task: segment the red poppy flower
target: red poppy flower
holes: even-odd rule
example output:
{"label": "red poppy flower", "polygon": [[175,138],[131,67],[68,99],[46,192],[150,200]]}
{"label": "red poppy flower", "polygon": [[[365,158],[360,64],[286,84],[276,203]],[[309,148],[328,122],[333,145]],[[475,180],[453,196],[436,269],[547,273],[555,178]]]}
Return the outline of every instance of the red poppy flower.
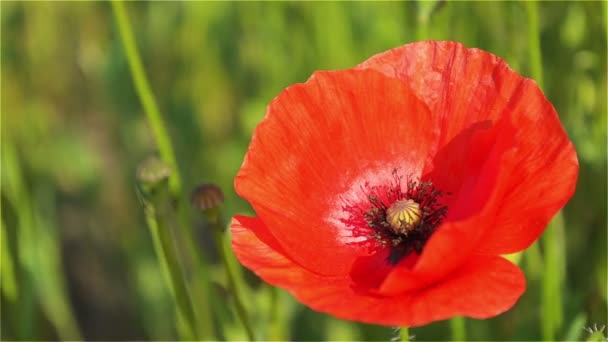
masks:
{"label": "red poppy flower", "polygon": [[490,318],[511,308],[525,290],[525,279],[518,267],[500,256],[525,249],[537,239],[551,219],[573,194],[578,172],[577,156],[553,108],[534,81],[516,74],[501,58],[477,49],[468,49],[457,42],[416,42],[376,55],[353,69],[315,73],[306,83],[290,86],[271,102],[265,118],[256,129],[247,154],[235,181],[236,192],[250,202],[259,217],[236,216],[232,222],[233,248],[240,262],[270,284],[284,288],[309,307],[345,319],[385,325],[416,326],[455,316]]}

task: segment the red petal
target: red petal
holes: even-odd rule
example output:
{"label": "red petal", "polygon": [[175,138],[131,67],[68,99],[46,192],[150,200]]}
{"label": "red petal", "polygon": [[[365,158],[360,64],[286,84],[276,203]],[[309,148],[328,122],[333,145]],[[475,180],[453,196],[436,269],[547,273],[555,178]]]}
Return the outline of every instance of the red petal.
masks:
{"label": "red petal", "polygon": [[482,253],[495,254],[512,253],[526,248],[541,234],[550,219],[567,201],[572,195],[575,187],[578,170],[576,154],[561,125],[555,111],[534,82],[517,74],[501,59],[489,53],[476,49],[468,49],[457,42],[435,42],[428,41],[410,44],[376,55],[360,65],[360,69],[373,69],[403,81],[428,105],[431,112],[440,114],[441,135],[432,151],[437,156],[426,167],[426,173],[441,190],[457,193],[466,187],[467,179],[481,177],[481,167],[487,162],[485,157],[493,147],[492,139],[487,139],[485,143],[475,143],[475,137],[488,131],[500,132],[505,125],[514,127],[513,134],[515,139],[510,149],[508,161],[504,161],[502,167],[491,171],[499,174],[494,196],[498,197],[496,204],[501,206],[495,219],[488,219],[483,226],[490,228],[479,248]]}
{"label": "red petal", "polygon": [[316,72],[307,83],[292,86],[283,91],[269,106],[266,118],[256,129],[247,155],[235,182],[236,191],[250,202],[268,229],[293,260],[320,274],[347,274],[356,258],[369,252],[359,246],[363,237],[354,235],[352,228],[341,223],[344,200],[365,196],[360,188],[366,181],[376,185],[390,183],[392,169],[398,167],[406,174],[420,176],[431,146],[437,134],[432,117],[425,105],[416,98],[404,83],[373,71],[346,70],[335,72]]}
{"label": "red petal", "polygon": [[456,194],[451,202],[446,220],[429,239],[417,263],[412,267],[402,262],[387,276],[379,290],[382,294],[396,294],[423,288],[446,277],[463,263],[470,259],[481,242],[488,229],[492,229],[494,220],[498,212],[501,208],[502,192],[497,190],[499,171],[508,159],[507,152],[513,141],[513,129],[506,126],[498,133],[491,132],[487,135],[479,134],[473,138],[473,142],[483,142],[489,138],[493,139],[493,148],[491,152],[483,157],[485,161],[477,173],[467,177],[464,183],[463,190]]}
{"label": "red petal", "polygon": [[478,249],[478,253],[495,254],[506,254],[520,251],[530,246],[543,232],[552,217],[564,206],[574,193],[578,174],[578,162],[575,150],[563,129],[554,109],[534,83],[527,83],[517,100],[512,103],[511,114],[518,126],[514,146],[508,155],[508,159],[500,170],[500,176],[496,191],[502,191],[500,199],[501,206],[494,223],[486,233]]}
{"label": "red petal", "polygon": [[287,290],[303,303],[318,311],[325,312],[340,318],[390,326],[420,326],[433,321],[445,319],[456,316],[465,316],[481,319],[495,316],[511,308],[525,290],[525,281],[520,269],[502,258],[489,256],[472,259],[443,281],[422,290],[396,296],[375,296],[355,291],[348,277],[325,277],[308,271],[269,245],[261,237],[266,235],[264,226],[260,220],[237,217],[232,221],[233,248],[239,260],[267,282]]}
{"label": "red petal", "polygon": [[493,146],[471,146],[470,140],[475,132],[489,128],[507,110],[513,93],[518,87],[523,78],[508,67],[504,61],[489,53],[476,49],[468,49],[460,43],[441,41],[427,41],[409,44],[374,56],[357,67],[361,69],[373,69],[403,81],[428,105],[430,110],[438,115],[438,120],[435,124],[441,127],[441,134],[432,150],[433,155],[439,154],[427,167],[428,172],[433,171],[433,182],[445,191],[456,193],[464,182],[467,166],[464,162],[472,148],[486,151]]}

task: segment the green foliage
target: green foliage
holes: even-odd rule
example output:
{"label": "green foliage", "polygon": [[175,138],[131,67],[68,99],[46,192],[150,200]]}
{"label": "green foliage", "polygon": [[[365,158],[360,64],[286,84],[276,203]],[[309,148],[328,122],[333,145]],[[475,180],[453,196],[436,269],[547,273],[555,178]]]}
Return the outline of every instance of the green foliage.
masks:
{"label": "green foliage", "polygon": [[[256,124],[264,117],[265,107],[287,85],[305,81],[314,70],[348,68],[379,52],[419,39],[450,39],[502,56],[515,70],[530,77],[542,74],[544,92],[556,108],[579,154],[580,174],[576,195],[549,229],[558,232],[532,248],[519,263],[528,277],[528,291],[511,311],[486,321],[466,320],[466,337],[471,340],[535,340],[552,335],[557,340],[588,337],[581,327],[607,324],[606,185],[607,160],[606,57],[606,3],[597,2],[542,2],[535,5],[537,31],[529,31],[528,6],[520,2],[129,2],[125,4],[144,70],[173,145],[184,194],[201,182],[220,184],[225,194],[224,216],[240,213],[252,214],[251,208],[234,193],[232,184]],[[1,223],[1,340],[77,339],[175,340],[183,329],[170,318],[175,312],[170,290],[166,287],[135,189],[137,164],[160,151],[135,88],[117,25],[108,2],[1,2],[1,144],[2,152]],[[259,339],[294,340],[389,340],[394,334],[392,329],[342,321],[308,310],[283,291],[269,288],[248,271],[239,269],[230,253],[227,262],[249,286],[240,290]],[[195,247],[210,266],[185,276],[211,285],[209,290],[191,292],[196,315],[212,313],[217,339],[241,340],[246,338],[227,291],[226,275],[211,232],[191,214],[184,219],[194,222]],[[450,340],[452,328],[464,328],[463,322],[440,322],[408,331],[419,340]],[[538,33],[539,57],[531,53],[530,34]],[[173,237],[188,250],[185,234],[177,228]],[[184,258],[184,270],[193,270],[190,259]]]}

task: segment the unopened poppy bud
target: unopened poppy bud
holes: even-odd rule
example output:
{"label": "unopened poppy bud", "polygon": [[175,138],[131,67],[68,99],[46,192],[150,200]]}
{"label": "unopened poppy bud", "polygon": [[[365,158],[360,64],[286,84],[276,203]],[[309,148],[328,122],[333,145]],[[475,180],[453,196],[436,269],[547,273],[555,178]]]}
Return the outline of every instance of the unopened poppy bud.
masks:
{"label": "unopened poppy bud", "polygon": [[224,196],[222,191],[217,185],[213,184],[203,184],[198,186],[192,191],[190,199],[193,207],[200,210],[206,210],[214,208],[220,206],[224,200]]}
{"label": "unopened poppy bud", "polygon": [[386,218],[392,229],[397,233],[407,234],[415,229],[421,219],[421,214],[420,205],[411,199],[406,200],[400,200],[392,204],[386,211]]}
{"label": "unopened poppy bud", "polygon": [[219,214],[219,208],[224,200],[224,196],[220,187],[214,184],[203,184],[196,187],[191,193],[190,200],[192,207],[200,211],[206,215],[209,220],[213,222],[217,221]]}
{"label": "unopened poppy bud", "polygon": [[149,193],[154,192],[157,187],[162,184],[166,183],[171,173],[170,167],[164,162],[157,158],[154,157],[146,159],[138,168],[137,173],[137,178],[142,186],[142,190],[149,194]]}

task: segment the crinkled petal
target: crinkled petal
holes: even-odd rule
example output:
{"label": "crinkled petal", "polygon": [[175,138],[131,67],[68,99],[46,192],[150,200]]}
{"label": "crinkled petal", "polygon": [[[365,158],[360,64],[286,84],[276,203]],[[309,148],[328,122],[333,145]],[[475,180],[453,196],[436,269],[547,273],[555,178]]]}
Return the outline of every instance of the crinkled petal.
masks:
{"label": "crinkled petal", "polygon": [[448,216],[443,224],[438,227],[436,231],[427,242],[419,258],[413,266],[408,262],[401,262],[387,275],[379,289],[379,293],[387,295],[407,292],[423,288],[446,277],[472,257],[488,230],[492,229],[498,211],[500,211],[503,191],[499,186],[499,170],[505,166],[512,153],[513,133],[514,127],[505,124],[499,132],[494,132],[490,130],[478,133],[472,140],[476,143],[484,143],[491,140],[493,145],[493,150],[483,157],[474,155],[470,158],[481,158],[485,161],[476,175],[471,175],[467,177],[462,191],[454,195],[448,210]]}
{"label": "crinkled petal", "polygon": [[486,163],[485,156],[494,148],[491,139],[482,144],[474,142],[474,137],[487,130],[501,131],[504,125],[515,126],[511,157],[500,169],[490,171],[499,173],[495,191],[501,191],[496,202],[501,207],[494,222],[488,221],[481,228],[490,227],[479,247],[479,253],[496,254],[512,253],[526,248],[541,234],[551,217],[566,203],[573,193],[578,173],[578,164],[575,151],[561,125],[554,109],[544,96],[534,81],[524,78],[511,69],[503,60],[485,51],[467,48],[460,43],[441,41],[428,41],[409,44],[374,56],[357,67],[361,69],[372,69],[403,81],[427,104],[432,112],[437,113],[437,125],[441,127],[440,136],[432,151],[436,157],[425,167],[425,171],[442,190],[457,193],[467,187],[467,179],[481,176],[481,168]]}
{"label": "crinkled petal", "polygon": [[386,184],[392,180],[391,172],[395,167],[412,176],[420,176],[438,131],[433,124],[434,120],[426,105],[417,99],[404,83],[371,70],[346,70],[335,72],[316,72],[307,83],[290,86],[273,100],[268,109],[266,117],[255,130],[251,144],[235,183],[236,192],[249,201],[268,229],[293,260],[319,274],[347,274],[356,258],[368,252],[358,245],[364,237],[353,234],[352,228],[341,223],[344,201],[365,195],[361,190],[365,183]]}
{"label": "crinkled petal", "polygon": [[501,257],[491,256],[479,256],[470,260],[444,280],[433,284],[423,289],[395,296],[386,296],[373,295],[360,291],[353,287],[349,277],[328,277],[312,273],[272,247],[272,241],[265,241],[268,233],[261,220],[237,216],[232,222],[233,248],[240,262],[267,282],[287,290],[303,303],[318,311],[328,313],[339,318],[389,326],[418,326],[455,316],[463,316],[481,319],[495,316],[511,308],[525,290],[525,280],[520,270],[514,265]]}
{"label": "crinkled petal", "polygon": [[560,123],[556,112],[535,84],[527,83],[517,101],[513,101],[510,111],[517,128],[513,149],[503,167],[499,171],[499,183],[496,188],[503,192],[500,197],[501,208],[497,213],[495,224],[490,226],[478,247],[478,252],[488,254],[506,254],[520,251],[530,246],[543,232],[551,219],[568,201],[574,193],[578,175],[578,162],[575,150]]}
{"label": "crinkled petal", "polygon": [[523,78],[512,70],[503,60],[487,52],[476,49],[469,49],[457,42],[441,41],[425,41],[405,45],[374,56],[362,63],[358,68],[377,70],[390,77],[402,80],[427,104],[437,120],[434,124],[440,128],[441,133],[431,151],[436,157],[425,168],[433,174],[433,181],[445,191],[456,193],[462,186],[471,166],[464,162],[472,149],[488,151],[492,146],[473,146],[470,142],[475,132],[489,128],[508,110],[513,93],[517,90]]}

